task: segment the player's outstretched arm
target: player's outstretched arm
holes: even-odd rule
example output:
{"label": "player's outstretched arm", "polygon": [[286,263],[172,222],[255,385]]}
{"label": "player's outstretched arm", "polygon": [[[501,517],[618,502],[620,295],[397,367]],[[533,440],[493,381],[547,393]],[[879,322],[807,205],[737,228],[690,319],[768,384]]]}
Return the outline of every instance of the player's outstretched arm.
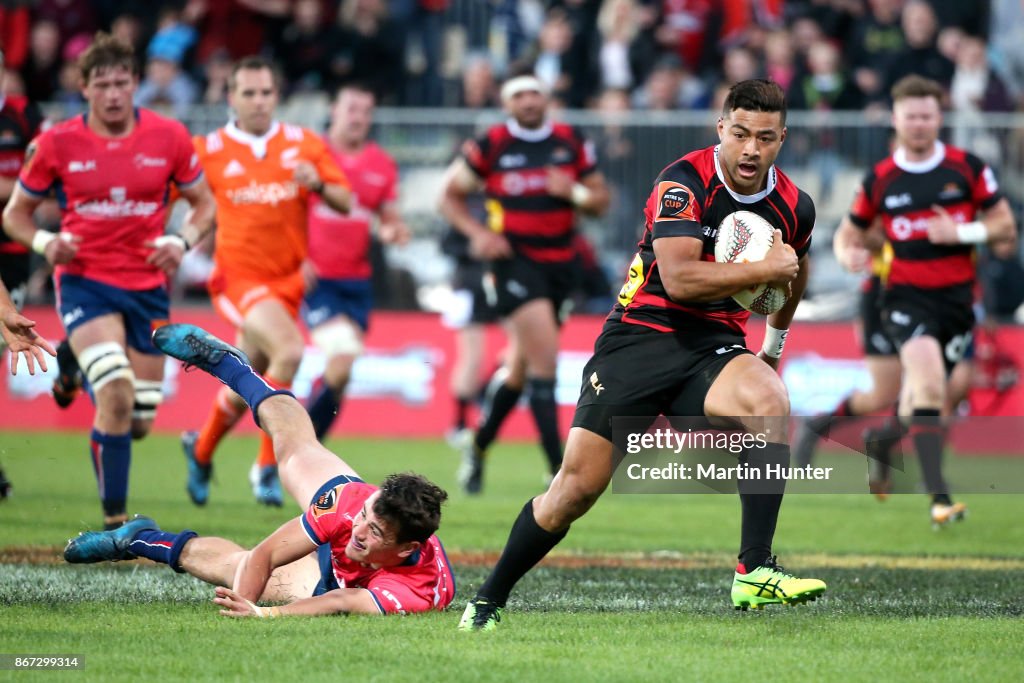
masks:
{"label": "player's outstretched arm", "polygon": [[838,263],[849,272],[863,272],[869,268],[871,256],[865,241],[864,232],[851,221],[849,216],[844,216],[833,238],[833,250]]}
{"label": "player's outstretched arm", "polygon": [[214,602],[222,607],[220,614],[224,616],[237,617],[319,616],[337,614],[381,614],[380,610],[368,590],[360,588],[342,588],[333,590],[321,595],[301,599],[283,606],[267,607],[255,605],[230,589],[217,587]]}
{"label": "player's outstretched arm", "polygon": [[470,240],[470,252],[476,258],[484,260],[492,260],[511,256],[511,249],[506,239],[500,235],[488,229],[472,216],[467,203],[467,196],[481,189],[481,180],[463,158],[459,157],[452,162],[445,174],[438,208],[443,217],[456,229]]}
{"label": "player's outstretched arm", "polygon": [[662,237],[654,239],[653,246],[663,284],[670,297],[677,301],[713,301],[728,297],[746,288],[765,283],[786,287],[798,276],[798,261],[794,249],[783,242],[781,231],[776,230],[773,245],[762,261],[743,263],[722,263],[702,261],[703,242],[700,238],[685,236]]}
{"label": "player's outstretched arm", "polygon": [[317,547],[302,528],[301,518],[295,518],[284,524],[250,551],[241,562],[234,583],[234,591],[243,598],[255,602],[262,594],[273,571],[277,568],[295,561],[314,551]]}

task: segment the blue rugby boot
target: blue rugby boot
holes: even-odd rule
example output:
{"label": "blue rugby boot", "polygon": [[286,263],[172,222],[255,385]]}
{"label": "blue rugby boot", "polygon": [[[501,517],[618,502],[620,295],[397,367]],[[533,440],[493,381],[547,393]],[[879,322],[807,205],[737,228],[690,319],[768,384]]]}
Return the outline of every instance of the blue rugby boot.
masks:
{"label": "blue rugby boot", "polygon": [[159,527],[153,519],[137,514],[132,520],[126,522],[116,529],[108,531],[93,531],[83,532],[77,537],[69,541],[64,551],[64,559],[70,563],[91,563],[135,559],[136,556],[129,551],[129,547],[135,536],[142,531],[152,530],[159,531]]}

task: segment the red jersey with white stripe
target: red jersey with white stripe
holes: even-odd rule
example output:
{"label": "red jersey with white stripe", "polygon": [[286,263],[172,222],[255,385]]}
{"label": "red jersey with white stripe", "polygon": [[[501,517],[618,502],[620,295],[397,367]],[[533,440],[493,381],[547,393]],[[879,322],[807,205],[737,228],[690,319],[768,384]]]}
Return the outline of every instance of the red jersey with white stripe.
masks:
{"label": "red jersey with white stripe", "polygon": [[330,543],[333,573],[340,587],[355,587],[369,590],[382,613],[406,614],[444,609],[454,599],[455,589],[453,574],[442,546],[436,535],[431,535],[411,557],[409,562],[402,565],[376,569],[351,559],[344,553],[352,534],[353,521],[360,512],[365,502],[379,487],[360,482],[341,483],[314,501],[301,518],[303,527],[310,539],[318,545]]}
{"label": "red jersey with white stripe", "polygon": [[575,210],[571,201],[547,193],[548,167],[556,167],[577,181],[597,171],[594,147],[575,127],[560,123],[548,123],[538,130],[522,129],[515,120],[491,127],[481,138],[464,143],[462,154],[469,167],[484,181],[486,198],[485,205],[487,226],[493,231],[503,233],[516,253],[536,262],[549,263],[565,263],[577,258],[572,236],[575,230]]}
{"label": "red jersey with white stripe", "polygon": [[1003,196],[993,172],[981,159],[966,151],[937,142],[931,158],[921,162],[908,162],[902,149],[876,164],[863,180],[850,210],[850,220],[861,229],[867,229],[877,217],[881,218],[892,252],[892,260],[886,282],[887,287],[908,286],[923,289],[932,289],[963,286],[969,289],[976,278],[975,247],[969,244],[941,245],[930,243],[927,232],[929,219],[936,216],[933,205],[942,206],[959,224],[974,221],[979,211],[993,207]]}
{"label": "red jersey with white stripe", "polygon": [[352,207],[348,215],[338,213],[329,207],[319,195],[311,196],[309,211],[309,257],[319,277],[327,279],[365,279],[371,276],[371,266],[369,256],[372,220],[385,204],[397,200],[398,168],[392,157],[374,142],[368,142],[356,154],[349,154],[333,146],[325,139],[325,143],[333,158],[350,181],[352,192]]}
{"label": "red jersey with white stripe", "polygon": [[30,194],[42,198],[55,193],[62,211],[61,231],[82,237],[79,250],[71,262],[56,269],[57,278],[63,273],[81,276],[127,290],[145,290],[164,285],[167,281],[164,272],[145,261],[154,249],[144,244],[164,234],[171,183],[186,188],[201,179],[202,171],[187,131],[182,124],[145,109],[138,109],[132,132],[123,138],[102,137],[90,129],[85,114],[57,124],[36,138],[30,147],[19,178],[20,185]]}
{"label": "red jersey with white stripe", "polygon": [[741,210],[756,213],[782,232],[784,242],[792,246],[800,258],[808,252],[815,219],[815,209],[811,198],[774,166],[769,169],[766,189],[754,195],[738,195],[724,184],[718,160],[718,146],[691,152],[664,169],[657,179],[644,209],[645,230],[609,319],[643,326],[664,332],[684,331],[699,321],[721,324],[733,331],[743,333],[750,313],[729,297],[714,301],[682,301],[670,299],[663,285],[653,247],[655,240],[664,237],[689,236],[703,241],[702,261],[715,261],[714,249],[718,226],[728,215]]}

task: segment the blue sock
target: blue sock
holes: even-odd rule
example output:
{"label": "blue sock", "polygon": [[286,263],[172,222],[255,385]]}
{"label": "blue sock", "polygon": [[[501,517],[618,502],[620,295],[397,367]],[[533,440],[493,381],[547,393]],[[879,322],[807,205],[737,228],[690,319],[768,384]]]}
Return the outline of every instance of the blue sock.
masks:
{"label": "blue sock", "polygon": [[184,530],[178,534],[156,530],[145,530],[138,533],[130,543],[129,548],[130,552],[138,557],[142,557],[171,566],[176,572],[183,573],[184,571],[178,564],[181,552],[188,541],[197,536],[196,532],[189,530]]}
{"label": "blue sock", "polygon": [[338,415],[340,407],[340,402],[334,390],[322,381],[319,386],[319,391],[310,400],[308,411],[317,439],[321,440],[327,433]]}
{"label": "blue sock", "polygon": [[90,454],[97,481],[99,493],[104,512],[108,517],[125,513],[128,487],[128,481],[131,458],[131,434],[110,435],[100,432],[94,428],[91,433],[90,444]]}
{"label": "blue sock", "polygon": [[242,397],[251,410],[256,424],[260,425],[257,413],[258,406],[263,401],[273,395],[282,395],[295,396],[288,390],[275,389],[265,382],[250,366],[231,354],[226,353],[220,361],[210,368],[210,373]]}

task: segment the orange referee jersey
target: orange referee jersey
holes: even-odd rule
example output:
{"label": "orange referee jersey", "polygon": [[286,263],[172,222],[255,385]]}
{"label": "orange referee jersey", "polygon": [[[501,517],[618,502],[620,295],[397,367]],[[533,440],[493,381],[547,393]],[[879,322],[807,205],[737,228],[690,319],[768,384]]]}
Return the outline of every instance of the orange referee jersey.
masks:
{"label": "orange referee jersey", "polygon": [[257,280],[280,278],[297,272],[307,253],[307,191],[294,181],[293,173],[299,163],[305,161],[315,165],[323,183],[349,186],[348,180],[333,160],[320,136],[302,127],[275,122],[265,135],[258,137],[241,131],[233,122],[207,135],[194,137],[194,144],[217,204],[217,226],[214,259],[218,271],[226,276]]}

